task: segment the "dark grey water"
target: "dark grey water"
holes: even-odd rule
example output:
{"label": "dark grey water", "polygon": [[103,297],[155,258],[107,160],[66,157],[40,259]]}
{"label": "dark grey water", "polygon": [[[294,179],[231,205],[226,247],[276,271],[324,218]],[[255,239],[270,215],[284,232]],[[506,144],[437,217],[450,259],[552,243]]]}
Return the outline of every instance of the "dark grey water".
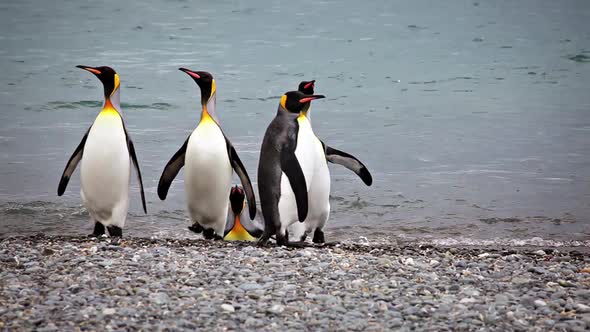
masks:
{"label": "dark grey water", "polygon": [[217,79],[219,118],[254,180],[261,137],[275,112],[279,96],[303,79],[317,79],[317,91],[329,97],[313,105],[313,128],[327,143],[356,155],[368,165],[375,180],[370,188],[345,169],[332,166],[332,212],[329,229],[331,238],[386,235],[454,241],[509,240],[574,242],[587,245],[590,238],[590,43],[589,1],[375,1],[361,4],[357,1],[276,1],[260,4],[244,1],[193,2],[152,0],[133,5],[124,2],[26,1],[0,4],[0,94],[0,236],[38,232],[85,234],[91,229],[81,204],[77,172],[64,197],[56,197],[57,182],[67,160],[100,109],[102,88],[96,77],[73,67],[78,64],[112,66],[120,73],[125,121],[136,145],[147,191],[149,215],[142,215],[135,181],[127,230],[130,235],[188,236],[182,176],[175,182],[165,203],[154,192],[163,166],[197,124],[200,109],[198,88],[178,67],[211,71]]}

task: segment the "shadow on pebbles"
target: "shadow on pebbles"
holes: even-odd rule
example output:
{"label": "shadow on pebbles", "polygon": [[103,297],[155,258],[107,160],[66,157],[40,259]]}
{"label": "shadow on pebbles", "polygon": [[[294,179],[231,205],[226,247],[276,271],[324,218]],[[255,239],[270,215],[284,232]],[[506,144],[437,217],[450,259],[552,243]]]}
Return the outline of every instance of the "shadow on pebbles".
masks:
{"label": "shadow on pebbles", "polygon": [[393,242],[367,243],[343,243],[331,246],[303,248],[258,247],[243,243],[213,242],[202,240],[169,240],[125,238],[117,244],[108,239],[33,236],[0,239],[0,330],[68,331],[73,330],[188,330],[201,329],[209,331],[240,330],[336,330],[348,331],[417,330],[537,330],[582,331],[590,328],[590,259],[587,253],[553,248],[459,248],[423,246]]}

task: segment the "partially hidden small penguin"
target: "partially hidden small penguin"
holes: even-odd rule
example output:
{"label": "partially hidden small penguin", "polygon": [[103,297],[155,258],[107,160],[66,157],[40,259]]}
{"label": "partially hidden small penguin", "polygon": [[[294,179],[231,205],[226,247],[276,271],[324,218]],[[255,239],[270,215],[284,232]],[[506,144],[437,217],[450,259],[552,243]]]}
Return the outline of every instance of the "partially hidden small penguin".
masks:
{"label": "partially hidden small penguin", "polygon": [[287,228],[297,221],[304,222],[308,213],[308,189],[314,170],[315,161],[314,146],[311,138],[315,139],[308,120],[300,113],[313,100],[325,97],[322,95],[307,95],[298,91],[290,91],[282,95],[276,115],[267,128],[262,143],[258,171],[258,186],[262,212],[265,223],[264,231],[259,241],[260,244],[265,244],[271,236],[275,233],[277,245],[289,245],[288,233]]}
{"label": "partially hidden small penguin", "polygon": [[[244,189],[240,186],[237,185],[232,187],[229,198],[230,203],[230,207],[225,227],[224,240],[231,241],[255,241],[263,234],[264,224],[259,224],[257,220],[251,220],[246,211],[245,206],[246,206]],[[261,216],[258,212],[256,216]]]}
{"label": "partially hidden small penguin", "polygon": [[165,167],[159,181],[158,188],[158,196],[164,201],[172,182],[182,167],[186,165],[185,170],[185,189],[187,197],[188,211],[193,224],[188,228],[192,231],[198,233],[203,232],[205,239],[222,239],[224,234],[232,179],[232,169],[237,173],[245,192],[249,208],[250,217],[254,220],[256,213],[256,203],[253,189],[248,174],[235,149],[222,130],[216,115],[216,86],[214,78],[210,73],[202,71],[194,71],[184,68],[179,68],[196,82],[201,92],[201,117],[200,122],[181,147],[172,157]]}
{"label": "partially hidden small penguin", "polygon": [[58,196],[62,196],[78,163],[81,162],[81,197],[94,225],[94,232],[88,236],[96,237],[105,234],[105,226],[110,236],[121,237],[129,206],[129,190],[131,163],[134,165],[139,183],[143,210],[147,213],[146,204],[141,174],[134,146],[124,124],[120,103],[120,82],[119,75],[110,67],[93,67],[80,65],[76,66],[93,74],[102,82],[104,89],[104,102],[102,110],[84,136],[67,163],[58,185]]}
{"label": "partially hidden small penguin", "polygon": [[[330,204],[329,199],[331,182],[329,170],[326,161],[333,163],[339,164],[351,170],[357,174],[368,187],[372,184],[372,177],[365,165],[353,156],[347,153],[340,151],[329,146],[316,137],[314,142],[316,155],[318,153],[314,174],[311,181],[312,185],[309,189],[309,209],[308,216],[304,223],[294,223],[291,227],[291,232],[301,241],[305,241],[308,235],[313,233],[313,237],[312,241],[319,244],[325,242],[325,236],[323,230],[329,217],[330,211]],[[310,81],[303,81],[299,84],[298,91],[308,95],[314,95],[315,80]],[[311,122],[310,106],[309,104],[302,110],[302,114]]]}

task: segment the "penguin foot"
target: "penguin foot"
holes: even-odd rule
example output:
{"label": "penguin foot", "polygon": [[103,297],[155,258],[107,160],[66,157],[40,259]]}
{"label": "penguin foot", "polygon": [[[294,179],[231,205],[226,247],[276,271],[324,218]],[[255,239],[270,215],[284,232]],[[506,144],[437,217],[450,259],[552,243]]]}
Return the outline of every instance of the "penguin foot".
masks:
{"label": "penguin foot", "polygon": [[271,235],[264,232],[262,236],[261,236],[257,242],[257,246],[260,247],[267,247],[269,246],[269,242],[268,241],[271,236]]}
{"label": "penguin foot", "polygon": [[203,230],[203,229],[198,223],[194,223],[194,224],[188,227],[189,230],[193,232],[198,234],[202,232]]}
{"label": "penguin foot", "polygon": [[104,234],[105,234],[105,228],[103,224],[99,222],[95,222],[93,233],[88,235],[89,238],[95,237],[97,238]]}
{"label": "penguin foot", "polygon": [[267,240],[265,241],[260,241],[260,240],[256,242],[256,245],[257,247],[266,248],[270,246],[268,241]]}
{"label": "penguin foot", "polygon": [[216,240],[223,239],[218,235],[217,235],[213,229],[203,229],[203,235],[205,239],[210,240]]}
{"label": "penguin foot", "polygon": [[325,243],[325,238],[324,233],[322,230],[318,229],[316,229],[314,233],[313,242],[313,243],[320,244]]}
{"label": "penguin foot", "polygon": [[122,237],[122,228],[121,228],[117,226],[108,226],[107,228],[110,236],[113,237]]}
{"label": "penguin foot", "polygon": [[302,241],[298,241],[300,242],[289,242],[285,245],[288,247],[293,248],[303,248],[312,247],[313,245],[307,243]]}
{"label": "penguin foot", "polygon": [[340,242],[338,241],[333,241],[331,242],[317,243],[316,245],[314,242],[314,247],[317,248],[327,248],[336,246],[340,244]]}
{"label": "penguin foot", "polygon": [[279,233],[276,234],[276,242],[277,246],[288,246],[289,244],[289,235],[287,231],[286,231],[284,235]]}

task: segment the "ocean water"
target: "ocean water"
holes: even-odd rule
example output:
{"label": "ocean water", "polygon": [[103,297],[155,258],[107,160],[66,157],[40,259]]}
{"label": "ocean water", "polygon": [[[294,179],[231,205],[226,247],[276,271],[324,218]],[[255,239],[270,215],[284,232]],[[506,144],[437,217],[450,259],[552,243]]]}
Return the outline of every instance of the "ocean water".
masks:
{"label": "ocean water", "polygon": [[590,245],[590,228],[590,3],[586,1],[372,1],[362,4],[357,1],[223,1],[207,2],[150,0],[135,4],[118,1],[91,2],[73,1],[26,1],[0,3],[0,222],[0,236],[31,234],[88,234],[92,228],[79,196],[79,172],[75,173],[64,196],[57,198],[56,189],[64,165],[99,111],[102,101],[102,84],[92,75],[74,67],[79,64],[112,67],[121,75],[121,100],[128,129],[134,141],[143,174],[149,214],[141,213],[137,182],[132,178],[131,205],[125,233],[131,236],[189,237],[182,173],[173,184],[166,202],[158,200],[155,189],[163,167],[199,121],[200,104],[198,86],[177,67],[210,71],[217,80],[219,118],[254,181],[263,131],[274,116],[280,95],[303,80],[317,79],[316,91],[328,97],[311,105],[314,132],[328,144],[359,157],[371,170],[375,184],[367,188],[352,172],[332,164],[332,211],[327,232],[328,239],[386,236],[451,243],[546,243]]}

